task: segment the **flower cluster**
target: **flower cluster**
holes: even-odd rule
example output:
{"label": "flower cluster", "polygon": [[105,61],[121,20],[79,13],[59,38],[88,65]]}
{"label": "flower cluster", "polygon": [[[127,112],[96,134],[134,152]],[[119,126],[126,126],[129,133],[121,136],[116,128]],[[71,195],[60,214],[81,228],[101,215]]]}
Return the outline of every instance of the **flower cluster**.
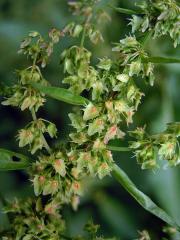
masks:
{"label": "flower cluster", "polygon": [[60,31],[54,28],[49,33],[49,38],[50,38],[49,42],[46,42],[39,32],[34,32],[34,31],[29,33],[28,37],[25,38],[22,42],[20,48],[19,53],[24,54],[28,57],[32,59],[35,62],[39,62],[37,63],[41,64],[41,67],[45,67],[47,65],[49,57],[50,57],[53,52],[53,50],[54,44],[58,43],[60,38],[60,37],[64,36],[64,32],[62,31]]}
{"label": "flower cluster", "polygon": [[12,215],[12,222],[13,232],[6,236],[3,240],[12,240],[16,239],[31,240],[35,239],[50,240],[54,240],[65,239],[61,238],[61,234],[65,231],[65,224],[64,220],[62,220],[61,216],[56,211],[57,202],[53,202],[53,204],[49,205],[44,205],[40,199],[34,201],[31,199],[26,199],[26,201],[22,201],[16,200],[8,206],[5,210]]}
{"label": "flower cluster", "polygon": [[[86,174],[97,175],[101,178],[110,173],[113,162],[111,152],[107,150],[107,145],[111,139],[122,139],[125,134],[121,129],[124,123],[128,124],[132,123],[132,118],[140,102],[143,95],[135,84],[134,75],[142,78],[145,76],[151,78],[153,68],[152,64],[142,62],[142,59],[149,57],[147,54],[142,48],[141,44],[133,37],[127,37],[118,43],[114,50],[121,54],[123,53],[125,59],[119,58],[119,54],[116,62],[115,62],[107,58],[100,59],[96,67],[92,67],[90,64],[91,53],[83,47],[74,46],[64,51],[61,57],[61,62],[64,63],[64,70],[66,74],[65,78],[63,82],[70,85],[70,91],[77,94],[81,93],[85,90],[90,93],[92,101],[81,110],[75,113],[69,114],[72,126],[75,128],[76,132],[70,133],[70,137],[73,144],[72,148],[79,152],[80,157],[76,158],[77,166],[79,171],[83,173],[86,169]],[[138,66],[138,71],[136,66],[132,67],[133,64]],[[129,59],[128,56],[128,47],[129,49]]]}
{"label": "flower cluster", "polygon": [[44,133],[48,133],[51,138],[56,137],[57,131],[55,124],[52,123],[46,120],[41,119],[37,119],[29,123],[25,128],[20,130],[18,134],[17,138],[19,141],[19,147],[24,147],[27,145],[28,145],[32,155],[33,154],[38,150],[40,150],[44,147],[44,139],[43,135]]}
{"label": "flower cluster", "polygon": [[61,56],[61,60],[64,64],[64,72],[68,74],[68,76],[64,78],[63,83],[66,83],[71,85],[70,89],[73,93],[78,94],[80,94],[84,89],[88,89],[89,88],[91,83],[95,81],[97,77],[97,74],[93,67],[89,66],[89,65],[91,54],[87,49],[78,47],[79,46],[74,46],[62,52]]}
{"label": "flower cluster", "polygon": [[154,38],[160,37],[160,36],[169,34],[169,36],[173,39],[174,43],[174,47],[176,47],[180,42],[180,8],[178,4],[175,0],[160,0],[156,1],[152,0],[148,0],[148,2],[140,5],[138,6],[140,7],[142,12],[142,16],[138,16],[134,15],[133,16],[130,22],[130,24],[132,27],[132,31],[133,33],[138,30],[144,33],[144,32],[148,31],[152,31],[153,33]]}
{"label": "flower cluster", "polygon": [[12,224],[13,232],[9,231],[8,235],[5,236],[1,239],[6,240],[12,240],[16,239],[29,240],[34,240],[38,239],[45,240],[64,240],[68,239],[73,240],[89,240],[87,239],[96,240],[115,240],[115,238],[105,238],[102,236],[98,236],[97,233],[99,229],[99,225],[95,225],[91,220],[84,226],[84,230],[86,234],[83,236],[77,235],[79,236],[72,237],[66,236],[66,227],[65,222],[57,211],[58,202],[54,201],[50,204],[45,204],[47,203],[42,202],[40,198],[35,201],[31,199],[26,199],[26,201],[22,201],[16,200],[7,206],[5,210],[12,218]]}
{"label": "flower cluster", "polygon": [[45,101],[44,94],[41,93],[35,90],[31,85],[33,83],[39,83],[43,85],[47,85],[47,81],[43,78],[40,71],[38,67],[37,66],[35,67],[31,67],[17,72],[19,80],[17,84],[14,85],[11,89],[11,96],[9,96],[6,100],[1,103],[4,105],[9,105],[17,107],[20,107],[23,112],[26,109],[38,111],[39,107],[43,106],[43,105]]}
{"label": "flower cluster", "polygon": [[82,186],[81,182],[83,173],[79,171],[76,165],[73,161],[75,156],[73,152],[67,154],[64,148],[64,152],[57,151],[49,156],[44,156],[46,155],[39,156],[39,160],[34,163],[32,167],[32,171],[30,174],[32,177],[32,183],[33,181],[35,195],[38,196],[41,194],[44,196],[47,195],[51,195],[52,199],[56,199],[59,203],[59,207],[60,206],[65,203],[71,203],[73,208],[76,210],[78,206],[79,201],[79,197],[82,193]]}
{"label": "flower cluster", "polygon": [[148,83],[152,86],[154,82],[154,76],[153,72],[154,66],[152,63],[147,61],[148,59],[148,55],[143,48],[141,43],[137,41],[135,37],[127,37],[124,39],[120,40],[120,43],[116,44],[112,51],[119,52],[120,56],[120,63],[125,67],[123,72],[131,77],[136,76],[140,76],[144,79],[146,79]]}
{"label": "flower cluster", "polygon": [[167,160],[170,166],[175,166],[180,163],[180,154],[178,137],[180,136],[180,123],[169,123],[166,130],[162,133],[150,136],[146,133],[144,128],[138,128],[134,131],[130,132],[130,135],[137,139],[137,141],[135,141],[131,142],[130,147],[133,149],[138,162],[142,165],[142,169],[153,168],[158,167],[157,158],[158,155],[160,159]]}

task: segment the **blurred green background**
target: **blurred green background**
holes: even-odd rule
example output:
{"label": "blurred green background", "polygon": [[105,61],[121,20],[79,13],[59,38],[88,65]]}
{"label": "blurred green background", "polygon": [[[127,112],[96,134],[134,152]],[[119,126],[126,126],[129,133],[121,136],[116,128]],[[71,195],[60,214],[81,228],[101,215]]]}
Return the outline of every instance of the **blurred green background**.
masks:
{"label": "blurred green background", "polygon": [[[115,236],[119,239],[128,240],[135,239],[138,235],[137,231],[147,229],[150,233],[153,240],[158,240],[167,237],[162,231],[164,223],[141,208],[127,192],[110,177],[103,180],[104,181],[88,180],[88,190],[82,199],[78,212],[73,212],[68,206],[64,210],[64,215],[67,220],[69,234],[81,233],[85,223],[92,217],[96,223],[101,224],[101,232],[106,236]],[[16,79],[15,70],[23,68],[27,66],[27,62],[25,58],[17,54],[18,49],[20,42],[27,34],[30,30],[37,30],[45,36],[52,27],[61,28],[73,19],[67,7],[67,1],[63,0],[0,0],[0,81],[6,84],[10,84],[15,83]],[[180,84],[180,66],[175,64],[169,65],[156,65],[156,76],[155,87],[146,86],[143,82],[138,83],[141,88],[145,91],[145,96],[138,112],[135,117],[135,121],[131,129],[146,124],[150,133],[158,132],[163,130],[168,122],[180,120],[180,102],[179,98]],[[115,160],[128,174],[137,185],[141,189],[170,214],[180,223],[180,171],[179,167],[172,169],[162,169],[154,172],[150,171],[142,171],[130,153],[114,153]],[[112,43],[118,41],[125,36],[129,34],[130,28],[128,25],[128,20],[129,16],[118,14],[111,9],[106,5],[109,3],[115,6],[127,8],[133,8],[135,0],[120,0],[108,1],[102,0],[102,4],[109,13],[111,17],[111,22],[100,25],[105,40],[104,43],[96,46],[86,43],[86,47],[90,48],[94,52],[93,62],[96,62],[96,57],[111,56]],[[18,144],[15,138],[18,130],[26,125],[31,118],[29,111],[21,112],[17,109],[10,107],[0,106],[0,147],[18,151]],[[17,172],[0,172],[0,207],[3,207],[3,198],[24,197],[34,194],[25,172],[21,171]],[[71,106],[49,99],[44,107],[37,115],[56,123],[59,131],[58,141],[64,139],[69,131],[69,122],[67,114],[71,110]],[[55,85],[60,87],[63,76],[62,69],[59,65],[59,57],[62,50],[72,44],[72,40],[68,39],[63,39],[55,48],[54,55],[49,65],[44,71],[45,78]],[[180,48],[174,49],[172,43],[169,38],[164,37],[157,40],[151,40],[147,45],[147,49],[151,55],[158,56],[167,56],[178,57],[180,52]],[[0,231],[8,227],[8,222],[5,215],[0,212]],[[180,235],[171,239],[180,239]]]}

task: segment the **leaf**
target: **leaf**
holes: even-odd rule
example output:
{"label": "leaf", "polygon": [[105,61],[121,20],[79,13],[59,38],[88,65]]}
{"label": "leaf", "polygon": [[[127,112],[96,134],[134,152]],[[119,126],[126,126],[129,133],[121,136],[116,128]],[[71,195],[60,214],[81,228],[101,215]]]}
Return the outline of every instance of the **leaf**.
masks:
{"label": "leaf", "polygon": [[134,183],[130,180],[126,173],[119,167],[116,165],[114,165],[113,170],[113,174],[114,176],[118,181],[135,199],[142,207],[156,216],[165,222],[174,227],[179,231],[180,231],[180,226],[163,210],[156,205],[151,199],[138,189],[137,188]]}
{"label": "leaf", "polygon": [[67,103],[75,105],[84,105],[88,103],[89,101],[85,98],[81,96],[78,96],[73,94],[68,90],[63,88],[47,86],[43,86],[39,84],[35,83],[30,84],[36,89],[50,97]]}
{"label": "leaf", "polygon": [[[21,154],[17,153],[4,149],[1,149],[0,147],[0,171],[18,170],[27,168],[29,165],[29,161],[28,157],[25,156]],[[14,161],[14,156],[17,160],[18,161]]]}
{"label": "leaf", "polygon": [[137,14],[144,14],[141,10],[141,12],[137,10],[134,10],[122,8],[118,8],[111,5],[109,5],[110,7],[116,11],[121,13],[124,14],[132,15]]}
{"label": "leaf", "polygon": [[115,146],[107,145],[107,149],[113,151],[122,152],[126,152],[131,151],[131,149],[127,147],[121,147]]}
{"label": "leaf", "polygon": [[162,57],[156,56],[154,57],[150,57],[143,60],[145,62],[160,63],[160,64],[163,63],[161,64],[176,63],[180,63],[180,59],[174,58]]}

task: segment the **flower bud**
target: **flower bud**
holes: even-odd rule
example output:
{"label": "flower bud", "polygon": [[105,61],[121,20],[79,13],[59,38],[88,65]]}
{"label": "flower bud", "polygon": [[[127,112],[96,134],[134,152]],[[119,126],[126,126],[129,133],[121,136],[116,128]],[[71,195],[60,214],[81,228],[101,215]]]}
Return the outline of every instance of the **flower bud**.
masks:
{"label": "flower bud", "polygon": [[115,77],[120,81],[124,83],[127,83],[129,79],[129,76],[126,74],[120,74]]}
{"label": "flower bud", "polygon": [[81,195],[82,193],[82,187],[80,183],[81,182],[75,181],[73,182],[71,188],[72,186],[73,193],[78,194],[76,195]]}
{"label": "flower bud", "polygon": [[89,119],[93,119],[98,116],[98,115],[100,111],[100,109],[92,104],[93,103],[89,103],[86,107],[84,111],[83,119],[86,121],[91,120]]}
{"label": "flower bud", "polygon": [[104,127],[104,122],[102,118],[98,118],[96,119],[91,123],[89,124],[88,131],[88,135],[91,136],[95,134],[96,133],[101,133],[103,131]]}
{"label": "flower bud", "polygon": [[111,169],[106,162],[102,163],[98,168],[98,177],[101,179],[107,175],[109,175],[111,171]]}
{"label": "flower bud", "polygon": [[56,161],[55,159],[54,165],[53,165],[56,172],[58,173],[63,177],[65,177],[66,173],[66,167],[63,159],[57,159]]}
{"label": "flower bud", "polygon": [[75,195],[74,195],[71,200],[72,207],[74,211],[77,211],[79,203],[80,203],[80,199],[79,196]]}
{"label": "flower bud", "polygon": [[135,61],[137,62],[132,62],[130,65],[130,67],[129,76],[138,75],[142,69],[142,63],[139,61]]}

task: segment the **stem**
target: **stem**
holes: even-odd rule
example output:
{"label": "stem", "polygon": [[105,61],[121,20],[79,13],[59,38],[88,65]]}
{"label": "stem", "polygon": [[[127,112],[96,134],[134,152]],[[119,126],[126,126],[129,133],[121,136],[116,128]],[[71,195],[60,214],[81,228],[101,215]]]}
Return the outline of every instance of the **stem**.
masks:
{"label": "stem", "polygon": [[83,29],[81,41],[80,46],[83,47],[84,45],[85,38],[86,30],[86,24],[85,24]]}
{"label": "stem", "polygon": [[[51,153],[51,149],[48,144],[43,134],[43,132],[41,135],[44,146],[49,154]],[[32,117],[34,121],[37,121],[37,118],[34,108],[31,110]]]}
{"label": "stem", "polygon": [[38,120],[37,119],[37,118],[34,108],[31,110],[31,112],[33,120],[34,121]]}

